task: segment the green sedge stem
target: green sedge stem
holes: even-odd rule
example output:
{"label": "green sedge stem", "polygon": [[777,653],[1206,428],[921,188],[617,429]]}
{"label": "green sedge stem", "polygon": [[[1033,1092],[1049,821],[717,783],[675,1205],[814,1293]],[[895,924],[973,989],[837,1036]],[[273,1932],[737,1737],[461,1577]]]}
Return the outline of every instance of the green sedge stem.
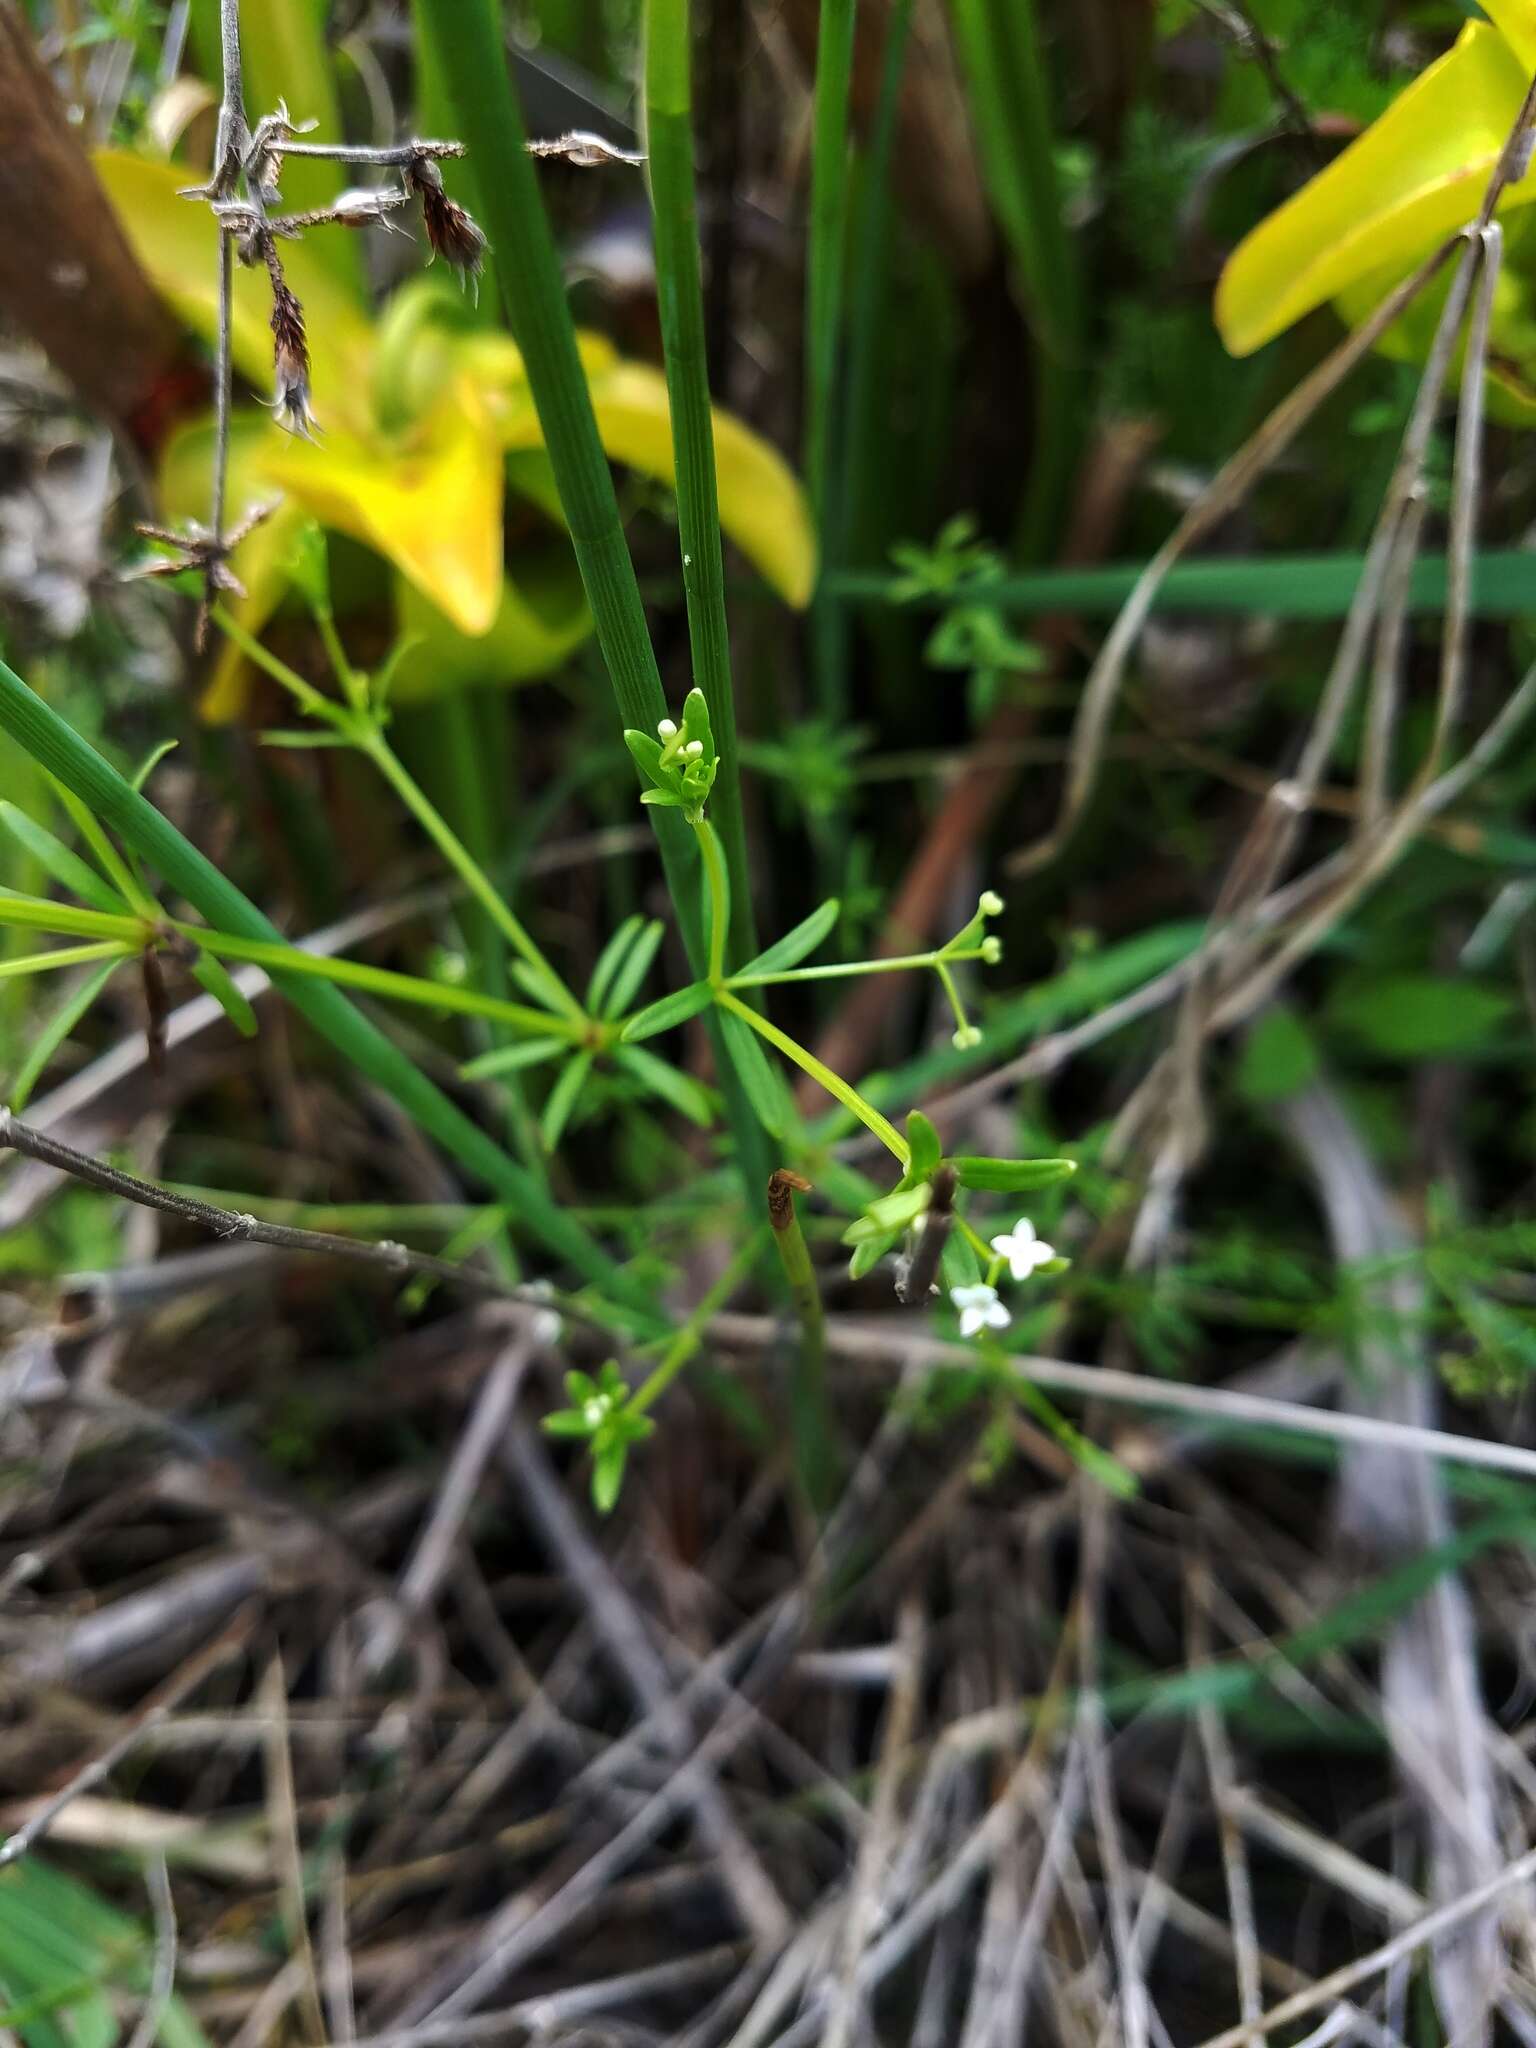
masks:
{"label": "green sedge stem", "polygon": [[708,977],[713,986],[723,986],[725,950],[729,913],[729,896],[725,866],[718,838],[708,821],[701,818],[694,826],[708,883],[710,911]]}
{"label": "green sedge stem", "polygon": [[723,985],[733,989],[832,979],[882,973],[939,968],[942,960],[979,960],[985,957],[980,948],[967,951],[942,953],[938,951],[849,963],[837,963],[758,974],[747,972],[726,977]]}
{"label": "green sedge stem", "polygon": [[660,1362],[624,1405],[624,1413],[640,1415],[650,1408],[700,1348],[707,1324],[724,1305],[750,1272],[762,1248],[763,1228],[754,1231],[672,1340]]}
{"label": "green sedge stem", "polygon": [[910,1160],[910,1147],[892,1125],[855,1088],[804,1047],[736,997],[729,988],[719,987],[715,998],[717,1005],[735,1014],[845,1106],[875,1135],[905,1169]]}

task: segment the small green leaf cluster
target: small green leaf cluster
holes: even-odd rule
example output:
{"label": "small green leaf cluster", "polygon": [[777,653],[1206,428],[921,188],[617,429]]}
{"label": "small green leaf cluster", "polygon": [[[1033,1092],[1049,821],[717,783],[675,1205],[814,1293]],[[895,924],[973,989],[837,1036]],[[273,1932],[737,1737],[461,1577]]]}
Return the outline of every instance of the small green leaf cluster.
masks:
{"label": "small green leaf cluster", "polygon": [[[946,1157],[936,1128],[921,1111],[912,1111],[907,1120],[908,1164],[896,1187],[867,1205],[843,1234],[843,1243],[851,1248],[850,1279],[866,1277],[932,1207],[936,1174],[947,1166],[958,1189],[995,1193],[1033,1192],[1065,1180],[1076,1171],[1075,1162],[1064,1158],[1002,1159],[969,1155]],[[944,1249],[945,1274],[952,1286],[972,1284],[979,1276],[977,1257],[966,1230],[955,1231]],[[1064,1270],[1065,1260],[1039,1268],[1043,1272]]]}
{"label": "small green leaf cluster", "polygon": [[603,1364],[596,1378],[577,1369],[565,1374],[564,1385],[571,1406],[545,1416],[541,1426],[551,1436],[584,1440],[589,1444],[593,1463],[592,1500],[600,1512],[609,1513],[619,1497],[630,1446],[653,1435],[656,1426],[652,1418],[630,1407],[630,1390],[616,1361],[610,1359]]}
{"label": "small green leaf cluster", "polygon": [[700,823],[719,765],[703,691],[693,688],[685,700],[681,723],[668,718],[659,722],[656,739],[634,728],[625,729],[624,740],[649,786],[641,795],[643,804],[681,809],[691,825]]}

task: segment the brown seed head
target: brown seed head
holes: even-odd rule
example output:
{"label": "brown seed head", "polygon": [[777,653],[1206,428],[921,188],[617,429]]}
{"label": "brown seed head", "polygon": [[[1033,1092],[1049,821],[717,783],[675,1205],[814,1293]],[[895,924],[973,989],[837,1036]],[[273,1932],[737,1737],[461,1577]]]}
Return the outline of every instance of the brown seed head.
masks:
{"label": "brown seed head", "polygon": [[467,211],[446,194],[439,168],[430,157],[414,156],[405,168],[405,183],[421,197],[424,225],[431,249],[462,275],[478,280],[487,248],[487,238]]}
{"label": "brown seed head", "polygon": [[313,415],[310,403],[309,361],[302,304],[280,276],[274,276],[271,324],[274,340],[274,392],[273,409],[280,424],[303,438],[312,439]]}

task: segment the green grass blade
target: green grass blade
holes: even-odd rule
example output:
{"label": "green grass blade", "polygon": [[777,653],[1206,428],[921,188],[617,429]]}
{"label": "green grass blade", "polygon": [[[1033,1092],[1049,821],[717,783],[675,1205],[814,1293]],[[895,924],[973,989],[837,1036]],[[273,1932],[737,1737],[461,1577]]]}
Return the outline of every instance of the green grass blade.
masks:
{"label": "green grass blade", "polygon": [[954,0],[952,15],[963,62],[985,179],[1009,246],[1037,346],[1034,366],[1035,436],[1020,523],[1020,550],[1027,560],[1041,557],[1059,529],[1082,434],[1083,312],[1078,253],[1063,219],[1035,0]]}
{"label": "green grass blade", "polygon": [[[274,980],[289,1001],[348,1062],[394,1098],[429,1136],[502,1198],[514,1205],[527,1228],[556,1256],[620,1300],[654,1318],[654,1309],[643,1291],[553,1201],[545,1190],[446,1098],[418,1067],[332,985],[274,968]],[[63,782],[212,924],[259,944],[284,945],[279,930],[139,793],[0,661],[0,728]]]}
{"label": "green grass blade", "polygon": [[[833,491],[834,439],[838,406],[838,362],[849,211],[849,120],[856,0],[821,0],[814,89],[810,221],[807,255],[805,361],[805,462],[806,480],[824,571],[836,557]],[[846,711],[846,677],[830,627],[835,621],[818,593],[813,620],[817,649],[817,677],[822,715],[840,719]]]}

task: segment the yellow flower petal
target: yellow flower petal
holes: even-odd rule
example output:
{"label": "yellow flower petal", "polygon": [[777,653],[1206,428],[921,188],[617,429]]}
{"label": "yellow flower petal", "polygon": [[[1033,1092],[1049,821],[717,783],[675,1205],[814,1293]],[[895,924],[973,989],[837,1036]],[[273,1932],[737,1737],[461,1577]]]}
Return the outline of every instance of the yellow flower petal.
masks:
{"label": "yellow flower petal", "polygon": [[[1472,22],[1452,49],[1409,86],[1369,130],[1238,245],[1223,271],[1216,295],[1216,320],[1226,346],[1234,355],[1246,355],[1372,270],[1410,263],[1474,216],[1524,96],[1529,77],[1511,44],[1493,26]],[[1505,194],[1504,207],[1536,200],[1535,172]],[[1500,12],[1528,15],[1529,7],[1507,0]]]}
{"label": "yellow flower petal", "polygon": [[500,606],[503,577],[503,462],[497,438],[472,387],[462,382],[413,433],[397,441],[334,433],[315,446],[285,438],[281,449],[264,454],[260,470],[326,526],[361,540],[391,561],[438,606],[460,631],[473,637],[489,630]]}

